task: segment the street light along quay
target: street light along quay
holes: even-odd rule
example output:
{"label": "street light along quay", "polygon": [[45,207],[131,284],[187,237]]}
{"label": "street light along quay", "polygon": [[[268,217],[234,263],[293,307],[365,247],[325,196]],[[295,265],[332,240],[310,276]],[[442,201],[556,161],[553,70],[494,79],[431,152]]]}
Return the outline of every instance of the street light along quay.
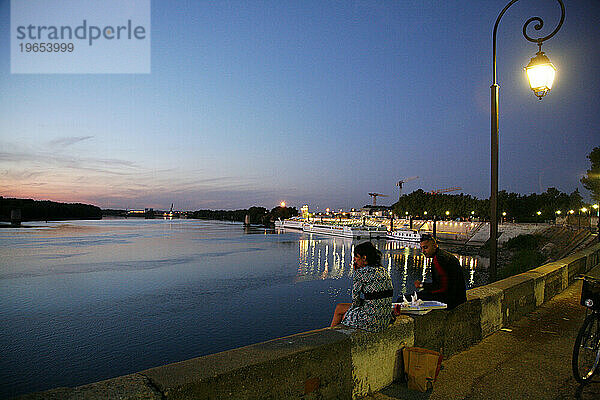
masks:
{"label": "street light along quay", "polygon": [[[498,178],[498,124],[499,120],[498,105],[499,86],[497,82],[496,65],[496,45],[497,29],[500,21],[505,12],[515,3],[520,0],[513,0],[508,3],[497,17],[493,31],[493,69],[491,91],[491,183],[490,206],[490,260],[489,275],[490,281],[496,281],[497,261],[498,217],[497,212]],[[542,43],[554,36],[562,26],[565,16],[565,8],[562,0],[557,0],[561,8],[561,18],[557,27],[547,36],[535,39],[527,35],[527,28],[532,22],[536,22],[533,29],[540,30],[543,26],[543,20],[539,17],[530,17],[523,26],[523,34],[526,40],[537,44],[540,49],[525,68],[532,91],[540,99],[550,91],[554,78],[556,69],[541,50]]]}

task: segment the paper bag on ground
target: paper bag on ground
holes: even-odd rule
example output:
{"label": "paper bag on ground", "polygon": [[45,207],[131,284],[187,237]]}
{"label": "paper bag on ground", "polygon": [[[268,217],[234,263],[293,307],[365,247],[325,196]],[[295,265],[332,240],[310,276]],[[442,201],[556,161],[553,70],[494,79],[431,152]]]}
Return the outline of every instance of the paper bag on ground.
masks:
{"label": "paper bag on ground", "polygon": [[413,347],[406,347],[402,350],[404,365],[404,369],[407,376],[408,386],[409,389],[416,390],[423,392],[427,391],[428,382],[432,384],[437,377],[441,366],[442,356],[439,352],[421,348]]}

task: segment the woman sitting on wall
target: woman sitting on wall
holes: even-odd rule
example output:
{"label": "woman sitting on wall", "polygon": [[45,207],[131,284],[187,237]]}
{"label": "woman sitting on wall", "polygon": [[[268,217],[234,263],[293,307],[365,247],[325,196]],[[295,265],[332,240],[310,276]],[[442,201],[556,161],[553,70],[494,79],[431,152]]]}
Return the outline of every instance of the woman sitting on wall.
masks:
{"label": "woman sitting on wall", "polygon": [[381,266],[381,252],[375,248],[371,242],[365,242],[356,246],[354,250],[353,269],[352,303],[339,303],[336,307],[331,325],[332,327],[341,323],[347,326],[372,331],[379,331],[388,326],[391,320],[393,288],[391,279],[387,270]]}

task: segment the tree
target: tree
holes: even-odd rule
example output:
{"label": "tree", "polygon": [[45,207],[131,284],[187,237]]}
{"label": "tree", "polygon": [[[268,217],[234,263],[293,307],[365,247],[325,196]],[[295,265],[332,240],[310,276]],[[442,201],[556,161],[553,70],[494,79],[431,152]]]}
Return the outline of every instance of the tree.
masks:
{"label": "tree", "polygon": [[[592,200],[597,203],[600,203],[600,147],[595,147],[590,153],[587,157],[591,163],[591,167],[587,171],[586,175],[580,179],[580,181],[586,189],[590,191],[591,193]],[[599,243],[600,241],[600,218],[598,218],[597,226],[598,238]]]}
{"label": "tree", "polygon": [[600,147],[595,147],[590,153],[587,157],[591,163],[591,167],[587,171],[586,175],[580,179],[580,181],[586,189],[591,192],[591,196],[594,202],[600,202]]}
{"label": "tree", "polygon": [[576,210],[580,209],[583,205],[583,198],[580,193],[578,189],[574,190],[569,196],[569,208]]}
{"label": "tree", "polygon": [[286,219],[298,215],[298,210],[294,207],[285,207],[277,206],[270,211],[270,219],[274,221],[274,220],[279,219]]}

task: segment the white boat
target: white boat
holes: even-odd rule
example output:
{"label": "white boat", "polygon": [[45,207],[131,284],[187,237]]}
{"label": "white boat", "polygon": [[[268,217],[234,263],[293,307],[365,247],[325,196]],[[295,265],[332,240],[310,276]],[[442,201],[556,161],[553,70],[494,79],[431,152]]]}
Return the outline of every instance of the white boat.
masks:
{"label": "white boat", "polygon": [[382,238],[386,236],[387,230],[383,227],[356,226],[324,224],[306,223],[303,228],[304,232],[338,236],[356,239],[369,239]]}
{"label": "white boat", "polygon": [[305,223],[303,219],[297,219],[291,218],[293,219],[277,220],[275,222],[275,228],[282,228],[295,229],[302,230]]}
{"label": "white boat", "polygon": [[398,229],[391,232],[387,232],[386,238],[389,239],[407,241],[416,242],[420,242],[421,235],[417,231],[409,229]]}

